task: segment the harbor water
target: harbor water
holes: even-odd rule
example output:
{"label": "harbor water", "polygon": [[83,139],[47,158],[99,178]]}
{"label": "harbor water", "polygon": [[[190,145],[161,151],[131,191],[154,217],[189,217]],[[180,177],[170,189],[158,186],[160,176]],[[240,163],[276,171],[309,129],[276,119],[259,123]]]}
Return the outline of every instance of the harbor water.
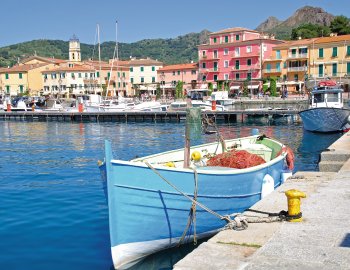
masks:
{"label": "harbor water", "polygon": [[[107,270],[113,268],[110,252],[108,220],[108,210],[97,163],[97,159],[103,159],[104,139],[112,141],[114,156],[119,159],[128,159],[183,147],[184,141],[184,123],[76,123],[54,122],[19,122],[5,121],[0,123],[0,248],[0,269],[73,270],[85,270],[96,269]],[[243,123],[218,124],[219,130],[225,139],[249,136],[252,129],[258,128],[260,132],[282,141],[292,148],[296,157],[296,171],[306,170],[313,171],[318,169],[319,154],[341,136],[341,134],[315,134],[303,131],[302,124],[284,118],[273,121],[248,120]],[[173,249],[152,255],[133,269],[169,269],[188,252],[193,249],[193,245],[189,244],[181,248]],[[216,141],[216,134],[204,135],[192,143],[196,144]]]}

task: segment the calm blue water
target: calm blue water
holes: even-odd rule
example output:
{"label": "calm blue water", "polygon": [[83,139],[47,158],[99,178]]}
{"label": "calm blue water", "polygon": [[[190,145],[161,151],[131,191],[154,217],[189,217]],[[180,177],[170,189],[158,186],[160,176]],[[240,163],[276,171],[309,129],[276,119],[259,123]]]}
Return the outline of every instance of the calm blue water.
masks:
{"label": "calm blue water", "polygon": [[[108,225],[108,212],[96,160],[103,158],[104,139],[108,139],[112,141],[115,156],[121,159],[127,159],[173,149],[183,147],[184,123],[85,123],[26,122],[0,122],[0,269],[70,270],[111,269],[112,263],[110,253]],[[219,127],[225,139],[250,135],[251,129],[256,128],[269,136],[279,139],[287,144],[296,152],[296,170],[317,170],[318,154],[341,136],[340,134],[322,135],[303,132],[302,125],[282,119],[276,122],[257,121],[227,125],[222,123]],[[180,249],[163,252],[151,257],[134,269],[171,269],[171,265],[184,256],[193,245]],[[215,141],[215,135],[205,135],[195,143]]]}

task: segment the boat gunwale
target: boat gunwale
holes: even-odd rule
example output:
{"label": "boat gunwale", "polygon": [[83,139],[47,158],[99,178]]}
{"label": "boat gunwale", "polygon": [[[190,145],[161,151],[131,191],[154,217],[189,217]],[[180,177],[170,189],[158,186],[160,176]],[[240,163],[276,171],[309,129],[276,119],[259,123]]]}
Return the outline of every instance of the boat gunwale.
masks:
{"label": "boat gunwale", "polygon": [[[214,169],[214,166],[210,166],[210,170],[208,167],[203,167],[206,169],[201,169],[201,167],[179,168],[173,167],[167,167],[162,164],[154,164],[150,163],[152,167],[159,171],[169,171],[176,172],[189,173],[193,174],[195,168],[198,174],[205,175],[233,175],[253,172],[259,170],[269,167],[279,162],[285,158],[287,154],[286,152],[282,152],[282,154],[262,164],[248,168],[240,169],[224,167],[217,167],[220,169]],[[165,154],[169,154],[174,152],[183,151],[183,147],[179,149],[177,149],[159,153],[135,159],[129,161],[114,159],[110,160],[111,164],[118,165],[135,167],[144,168],[149,168],[149,167],[144,160]],[[245,137],[234,139],[224,141],[227,142],[231,142],[235,141],[252,139],[256,139],[259,135]],[[211,143],[203,144],[191,147],[191,150],[207,146],[211,146],[218,143],[216,142]],[[277,140],[270,138],[266,138],[281,146],[281,150],[285,145]]]}

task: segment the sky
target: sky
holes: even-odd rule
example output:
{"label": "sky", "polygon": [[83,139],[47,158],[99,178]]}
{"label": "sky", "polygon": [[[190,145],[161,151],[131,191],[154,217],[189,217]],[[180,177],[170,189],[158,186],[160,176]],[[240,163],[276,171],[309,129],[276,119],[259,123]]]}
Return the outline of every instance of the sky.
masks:
{"label": "sky", "polygon": [[41,0],[11,0],[1,2],[0,41],[0,47],[36,39],[56,39],[68,41],[75,34],[82,43],[96,44],[96,25],[99,24],[101,43],[107,41],[114,41],[130,43],[144,39],[165,38],[173,38],[193,32],[199,32],[205,29],[213,31],[234,27],[242,27],[254,29],[270,16],[274,16],[281,20],[285,20],[299,8],[308,5],[322,8],[333,15],[344,15],[350,18],[350,7],[349,0],[253,0],[246,1],[230,0],[134,0],[61,0],[54,1]]}

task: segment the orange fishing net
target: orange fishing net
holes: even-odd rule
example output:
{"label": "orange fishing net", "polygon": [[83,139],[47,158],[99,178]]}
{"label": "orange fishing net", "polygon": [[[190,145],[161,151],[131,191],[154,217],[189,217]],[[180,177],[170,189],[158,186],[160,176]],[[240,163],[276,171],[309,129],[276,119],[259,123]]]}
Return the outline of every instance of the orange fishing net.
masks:
{"label": "orange fishing net", "polygon": [[230,151],[216,155],[216,156],[208,160],[207,165],[210,166],[214,166],[227,167],[240,169],[247,168],[259,165],[265,163],[266,163],[264,159],[256,154],[252,154],[244,150],[232,150]]}

